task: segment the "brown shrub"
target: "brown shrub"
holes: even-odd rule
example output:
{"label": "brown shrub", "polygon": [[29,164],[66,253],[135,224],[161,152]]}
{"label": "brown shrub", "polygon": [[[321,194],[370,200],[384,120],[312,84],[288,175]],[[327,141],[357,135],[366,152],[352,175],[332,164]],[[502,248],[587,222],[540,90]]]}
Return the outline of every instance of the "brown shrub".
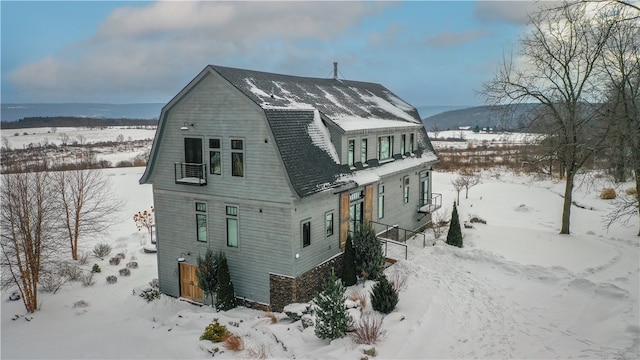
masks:
{"label": "brown shrub", "polygon": [[607,188],[603,189],[600,195],[600,198],[605,200],[614,199],[616,198],[616,193],[614,189],[612,188]]}
{"label": "brown shrub", "polygon": [[383,338],[386,332],[382,327],[382,317],[373,313],[365,313],[355,325],[352,333],[353,341],[357,344],[366,344],[370,345],[376,343]]}
{"label": "brown shrub", "polygon": [[348,294],[347,296],[348,300],[355,302],[360,304],[362,310],[365,308],[367,303],[368,293],[362,289],[352,288]]}
{"label": "brown shrub", "polygon": [[233,334],[225,339],[223,343],[224,347],[229,350],[236,351],[240,351],[244,349],[244,342],[242,338],[237,335]]}
{"label": "brown shrub", "polygon": [[638,198],[638,193],[636,188],[629,188],[625,190],[625,194],[628,195],[635,196],[633,197]]}

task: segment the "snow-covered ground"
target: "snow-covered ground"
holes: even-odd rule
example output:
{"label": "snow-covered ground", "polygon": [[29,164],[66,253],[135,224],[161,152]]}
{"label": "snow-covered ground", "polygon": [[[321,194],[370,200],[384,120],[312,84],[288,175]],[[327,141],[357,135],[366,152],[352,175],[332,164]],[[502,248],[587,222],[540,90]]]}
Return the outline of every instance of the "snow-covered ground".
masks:
{"label": "snow-covered ground", "polygon": [[[468,199],[462,198],[459,208],[461,222],[477,215],[487,221],[486,225],[475,223],[473,229],[463,229],[465,248],[459,249],[441,243],[423,248],[421,239],[409,240],[408,260],[400,260],[385,271],[407,277],[407,286],[401,293],[397,309],[384,318],[385,337],[375,345],[378,359],[419,358],[607,358],[640,359],[640,243],[637,220],[604,229],[602,219],[612,204],[597,197],[606,184],[602,178],[591,178],[575,191],[574,200],[589,210],[573,206],[572,211],[572,235],[559,235],[563,182],[538,180],[497,171],[483,174],[482,183],[470,190]],[[349,336],[331,342],[318,339],[311,328],[304,329],[300,321],[292,322],[282,314],[277,314],[279,321],[273,324],[264,312],[240,307],[229,312],[217,312],[209,306],[200,307],[166,296],[149,304],[132,292],[157,278],[156,255],[144,253],[143,248],[148,234],[136,230],[132,215],[153,205],[151,186],[137,184],[145,168],[105,169],[126,206],[116,215],[121,221],[103,238],[82,239],[85,249],[90,250],[97,242],[107,242],[114,247],[113,253],[126,252],[124,263],[135,260],[141,266],[126,277],[118,276],[119,266],[109,265],[108,259],[93,258],[82,268],[89,270],[96,262],[102,269],[92,287],[83,287],[79,282],[67,283],[55,294],[40,292],[40,311],[26,315],[21,301],[8,301],[9,293],[3,292],[1,298],[1,359],[106,358],[129,359],[210,358],[217,347],[215,358],[250,358],[264,350],[269,358],[360,359],[371,346],[354,344]],[[198,338],[214,317],[244,339],[245,351],[235,352]],[[450,183],[452,173],[435,173],[433,189],[443,194],[443,213],[450,214],[455,194]],[[117,275],[118,283],[109,286],[104,278],[109,275]],[[351,287],[348,291],[371,288],[372,282]],[[88,303],[87,307],[73,306],[82,300]],[[350,313],[357,318],[360,312],[354,309]],[[427,232],[428,244],[434,237]],[[369,304],[363,311],[372,312]]]}
{"label": "snow-covered ground", "polygon": [[137,128],[126,126],[111,126],[103,128],[91,127],[73,127],[45,128],[7,129],[2,130],[2,137],[7,139],[6,141],[11,149],[21,149],[30,146],[49,144],[61,145],[63,135],[68,138],[67,143],[71,143],[76,142],[89,144],[99,142],[119,142],[118,136],[122,135],[122,141],[141,140],[153,139],[156,131],[156,127],[143,127]]}
{"label": "snow-covered ground", "polygon": [[524,133],[496,132],[482,132],[475,133],[471,130],[446,130],[448,131],[430,132],[427,133],[432,141],[433,146],[437,149],[451,148],[452,149],[463,149],[472,146],[476,147],[481,145],[489,147],[493,147],[505,145],[521,145],[529,143],[534,143],[540,140],[540,134]]}

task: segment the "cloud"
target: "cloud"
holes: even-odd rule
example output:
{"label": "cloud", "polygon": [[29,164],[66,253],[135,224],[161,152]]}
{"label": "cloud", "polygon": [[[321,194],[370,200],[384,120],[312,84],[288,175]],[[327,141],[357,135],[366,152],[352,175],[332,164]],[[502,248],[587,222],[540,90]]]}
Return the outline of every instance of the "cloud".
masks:
{"label": "cloud", "polygon": [[490,35],[490,31],[487,29],[477,29],[461,32],[455,32],[449,31],[443,32],[431,37],[427,38],[425,41],[426,44],[435,47],[445,48],[446,47],[453,47],[485,37]]}
{"label": "cloud", "polygon": [[397,23],[391,23],[384,31],[376,32],[371,33],[368,37],[367,41],[368,45],[378,47],[391,47],[397,44],[401,38],[402,32],[402,26]]}
{"label": "cloud", "polygon": [[9,78],[22,92],[47,101],[96,101],[131,102],[124,94],[134,94],[145,101],[166,101],[177,92],[207,64],[218,64],[269,70],[268,57],[286,64],[295,63],[297,58],[312,59],[322,50],[301,51],[296,44],[307,41],[328,42],[334,41],[365,18],[376,14],[388,5],[376,2],[194,2],[162,1],[139,7],[124,7],[113,11],[107,19],[99,25],[95,34],[88,34],[86,40],[70,46],[62,52],[19,68],[9,74]]}
{"label": "cloud", "polygon": [[497,22],[504,22],[519,25],[528,25],[529,14],[533,12],[542,4],[548,5],[554,3],[550,1],[537,2],[525,0],[513,1],[476,1],[474,12],[477,18],[484,21]]}

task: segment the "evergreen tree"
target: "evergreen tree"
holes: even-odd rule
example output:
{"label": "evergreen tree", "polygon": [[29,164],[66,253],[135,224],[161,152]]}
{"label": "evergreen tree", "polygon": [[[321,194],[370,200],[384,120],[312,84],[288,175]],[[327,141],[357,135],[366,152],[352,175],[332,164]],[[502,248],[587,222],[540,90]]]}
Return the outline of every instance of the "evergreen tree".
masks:
{"label": "evergreen tree", "polygon": [[316,319],[315,334],[321,339],[328,339],[333,340],[344,336],[348,328],[352,323],[352,319],[346,310],[345,305],[346,298],[345,293],[346,289],[341,282],[337,281],[333,269],[330,279],[325,283],[321,292],[317,294],[314,300],[316,307]]}
{"label": "evergreen tree", "polygon": [[351,237],[352,236],[348,235],[346,241],[343,259],[343,264],[342,279],[344,286],[350,286],[356,284],[357,280],[356,274],[355,255]]}
{"label": "evergreen tree", "polygon": [[456,204],[454,200],[453,210],[451,218],[450,225],[447,236],[446,244],[459,247],[463,247],[463,242],[461,229]]}
{"label": "evergreen tree", "polygon": [[356,274],[366,275],[368,279],[376,279],[379,273],[384,266],[385,260],[380,242],[376,237],[374,230],[369,224],[362,224],[355,232],[353,243],[356,268]]}
{"label": "evergreen tree", "polygon": [[381,273],[376,283],[373,287],[371,291],[371,302],[373,309],[382,313],[387,314],[394,310],[399,300],[398,294],[393,287],[384,274],[385,273]]}
{"label": "evergreen tree", "polygon": [[212,249],[207,249],[204,258],[198,255],[197,264],[196,275],[198,279],[198,285],[201,290],[210,297],[212,306],[214,303],[214,295],[217,285],[217,266]]}
{"label": "evergreen tree", "polygon": [[220,253],[216,262],[218,263],[217,272],[217,280],[218,284],[217,287],[216,308],[222,310],[229,310],[236,307],[235,291],[231,280],[226,257],[224,253]]}

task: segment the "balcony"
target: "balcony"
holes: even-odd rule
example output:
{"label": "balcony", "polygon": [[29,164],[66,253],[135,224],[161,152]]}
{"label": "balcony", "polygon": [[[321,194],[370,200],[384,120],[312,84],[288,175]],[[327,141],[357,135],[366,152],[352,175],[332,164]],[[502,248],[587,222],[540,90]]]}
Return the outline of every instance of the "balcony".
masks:
{"label": "balcony", "polygon": [[418,208],[418,213],[429,214],[434,212],[442,207],[442,194],[436,193],[432,193],[430,198],[421,200],[421,202]]}
{"label": "balcony", "polygon": [[206,164],[188,163],[175,163],[175,183],[178,184],[197,185],[201,186],[207,184],[207,177]]}

